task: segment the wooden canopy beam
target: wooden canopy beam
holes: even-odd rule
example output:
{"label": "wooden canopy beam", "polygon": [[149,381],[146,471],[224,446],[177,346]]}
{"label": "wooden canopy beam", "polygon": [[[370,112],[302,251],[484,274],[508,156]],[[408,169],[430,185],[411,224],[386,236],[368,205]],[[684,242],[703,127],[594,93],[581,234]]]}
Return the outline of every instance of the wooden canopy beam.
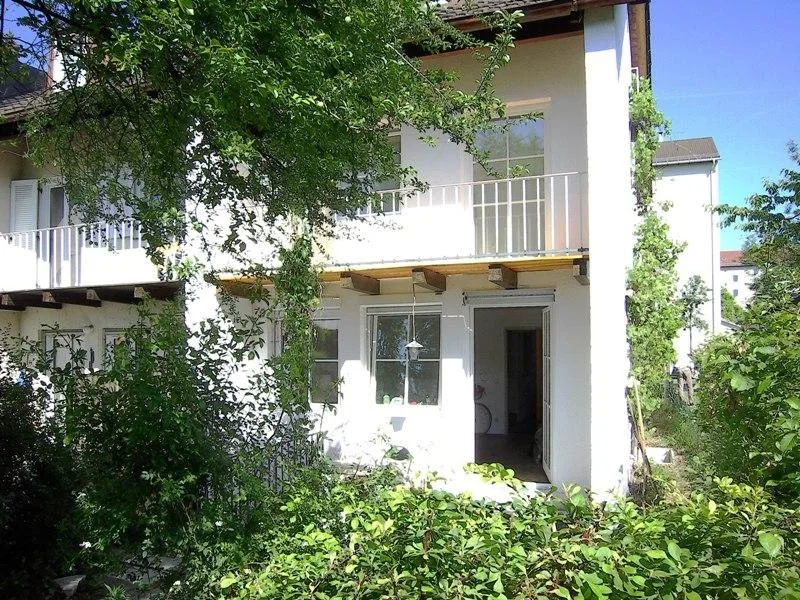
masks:
{"label": "wooden canopy beam", "polygon": [[446,291],[447,280],[447,276],[428,268],[422,267],[412,269],[412,283],[421,287],[439,293]]}
{"label": "wooden canopy beam", "polygon": [[490,282],[504,289],[516,289],[518,286],[518,279],[517,272],[502,264],[493,264],[489,266],[489,275],[488,277]]}
{"label": "wooden canopy beam", "polygon": [[353,272],[342,273],[340,280],[343,289],[349,289],[363,294],[376,295],[380,295],[380,280],[361,274]]}
{"label": "wooden canopy beam", "polygon": [[93,307],[98,308],[102,306],[102,302],[98,299],[90,298],[87,291],[84,295],[78,292],[66,291],[43,292],[43,300],[55,303],[69,304]]}
{"label": "wooden canopy beam", "polygon": [[588,259],[584,259],[577,261],[573,268],[573,275],[576,280],[582,285],[589,285],[590,281],[589,276],[589,263]]}
{"label": "wooden canopy beam", "polygon": [[5,306],[32,307],[38,308],[61,309],[63,304],[45,298],[43,294],[22,294],[10,293],[8,294],[3,294],[1,303]]}
{"label": "wooden canopy beam", "polygon": [[141,298],[136,298],[134,294],[133,290],[127,291],[123,289],[115,288],[93,288],[87,290],[87,298],[102,301],[129,304],[137,304],[142,302]]}

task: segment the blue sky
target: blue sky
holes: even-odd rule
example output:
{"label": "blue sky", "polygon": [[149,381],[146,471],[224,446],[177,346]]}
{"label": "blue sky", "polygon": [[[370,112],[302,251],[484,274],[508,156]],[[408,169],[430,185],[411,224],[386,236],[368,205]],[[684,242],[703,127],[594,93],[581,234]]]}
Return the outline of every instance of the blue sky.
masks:
{"label": "blue sky", "polygon": [[[790,167],[785,146],[790,139],[800,139],[800,0],[651,0],[651,18],[653,85],[657,100],[662,110],[672,122],[672,139],[713,136],[722,157],[720,165],[720,202],[741,204],[748,196],[761,191],[763,178],[776,179],[781,168]],[[737,230],[725,230],[722,234],[722,250],[739,248],[744,236]]]}

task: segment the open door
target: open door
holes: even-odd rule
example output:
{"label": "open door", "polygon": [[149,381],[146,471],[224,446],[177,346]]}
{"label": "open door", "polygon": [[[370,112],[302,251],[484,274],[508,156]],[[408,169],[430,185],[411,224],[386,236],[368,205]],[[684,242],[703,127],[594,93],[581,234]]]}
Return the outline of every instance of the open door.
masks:
{"label": "open door", "polygon": [[552,429],[551,392],[551,310],[549,306],[542,311],[542,467],[548,478],[552,482],[551,467]]}

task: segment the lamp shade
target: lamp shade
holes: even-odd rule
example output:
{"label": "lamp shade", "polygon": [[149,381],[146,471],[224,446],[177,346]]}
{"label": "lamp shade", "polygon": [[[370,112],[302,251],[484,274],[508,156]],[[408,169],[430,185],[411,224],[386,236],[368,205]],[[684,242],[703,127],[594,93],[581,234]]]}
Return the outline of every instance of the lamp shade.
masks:
{"label": "lamp shade", "polygon": [[404,347],[406,348],[409,360],[413,361],[418,360],[420,351],[424,347],[414,339]]}

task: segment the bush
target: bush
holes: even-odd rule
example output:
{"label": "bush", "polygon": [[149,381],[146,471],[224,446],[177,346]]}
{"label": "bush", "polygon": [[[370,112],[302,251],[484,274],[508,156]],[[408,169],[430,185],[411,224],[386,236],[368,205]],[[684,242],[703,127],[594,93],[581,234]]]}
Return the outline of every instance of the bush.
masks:
{"label": "bush", "polygon": [[3,567],[0,577],[0,595],[4,598],[45,598],[51,591],[49,581],[67,570],[77,547],[68,527],[74,510],[75,491],[77,487],[71,453],[62,443],[63,437],[50,420],[46,419],[44,397],[36,393],[30,384],[16,381],[6,372],[0,375],[0,563]]}
{"label": "bush", "polygon": [[706,463],[712,465],[716,473],[752,483],[770,487],[778,498],[785,501],[800,501],[800,368],[800,311],[797,306],[781,310],[768,310],[759,305],[751,309],[748,321],[741,330],[726,337],[715,339],[696,355],[700,375],[696,391],[697,401],[696,414],[701,432],[701,452]]}
{"label": "bush", "polygon": [[709,598],[800,597],[800,552],[798,514],[787,509],[776,509],[764,489],[734,485],[728,479],[713,482],[710,492],[645,509],[626,501],[605,506],[594,504],[578,489],[568,489],[566,500],[547,496],[520,497],[508,504],[484,502],[423,487],[400,485],[383,471],[364,479],[325,479],[322,487],[295,486],[269,531],[257,536],[246,560],[223,575],[216,571],[201,586],[202,574],[194,573],[184,591],[186,598],[301,598],[520,598]]}

